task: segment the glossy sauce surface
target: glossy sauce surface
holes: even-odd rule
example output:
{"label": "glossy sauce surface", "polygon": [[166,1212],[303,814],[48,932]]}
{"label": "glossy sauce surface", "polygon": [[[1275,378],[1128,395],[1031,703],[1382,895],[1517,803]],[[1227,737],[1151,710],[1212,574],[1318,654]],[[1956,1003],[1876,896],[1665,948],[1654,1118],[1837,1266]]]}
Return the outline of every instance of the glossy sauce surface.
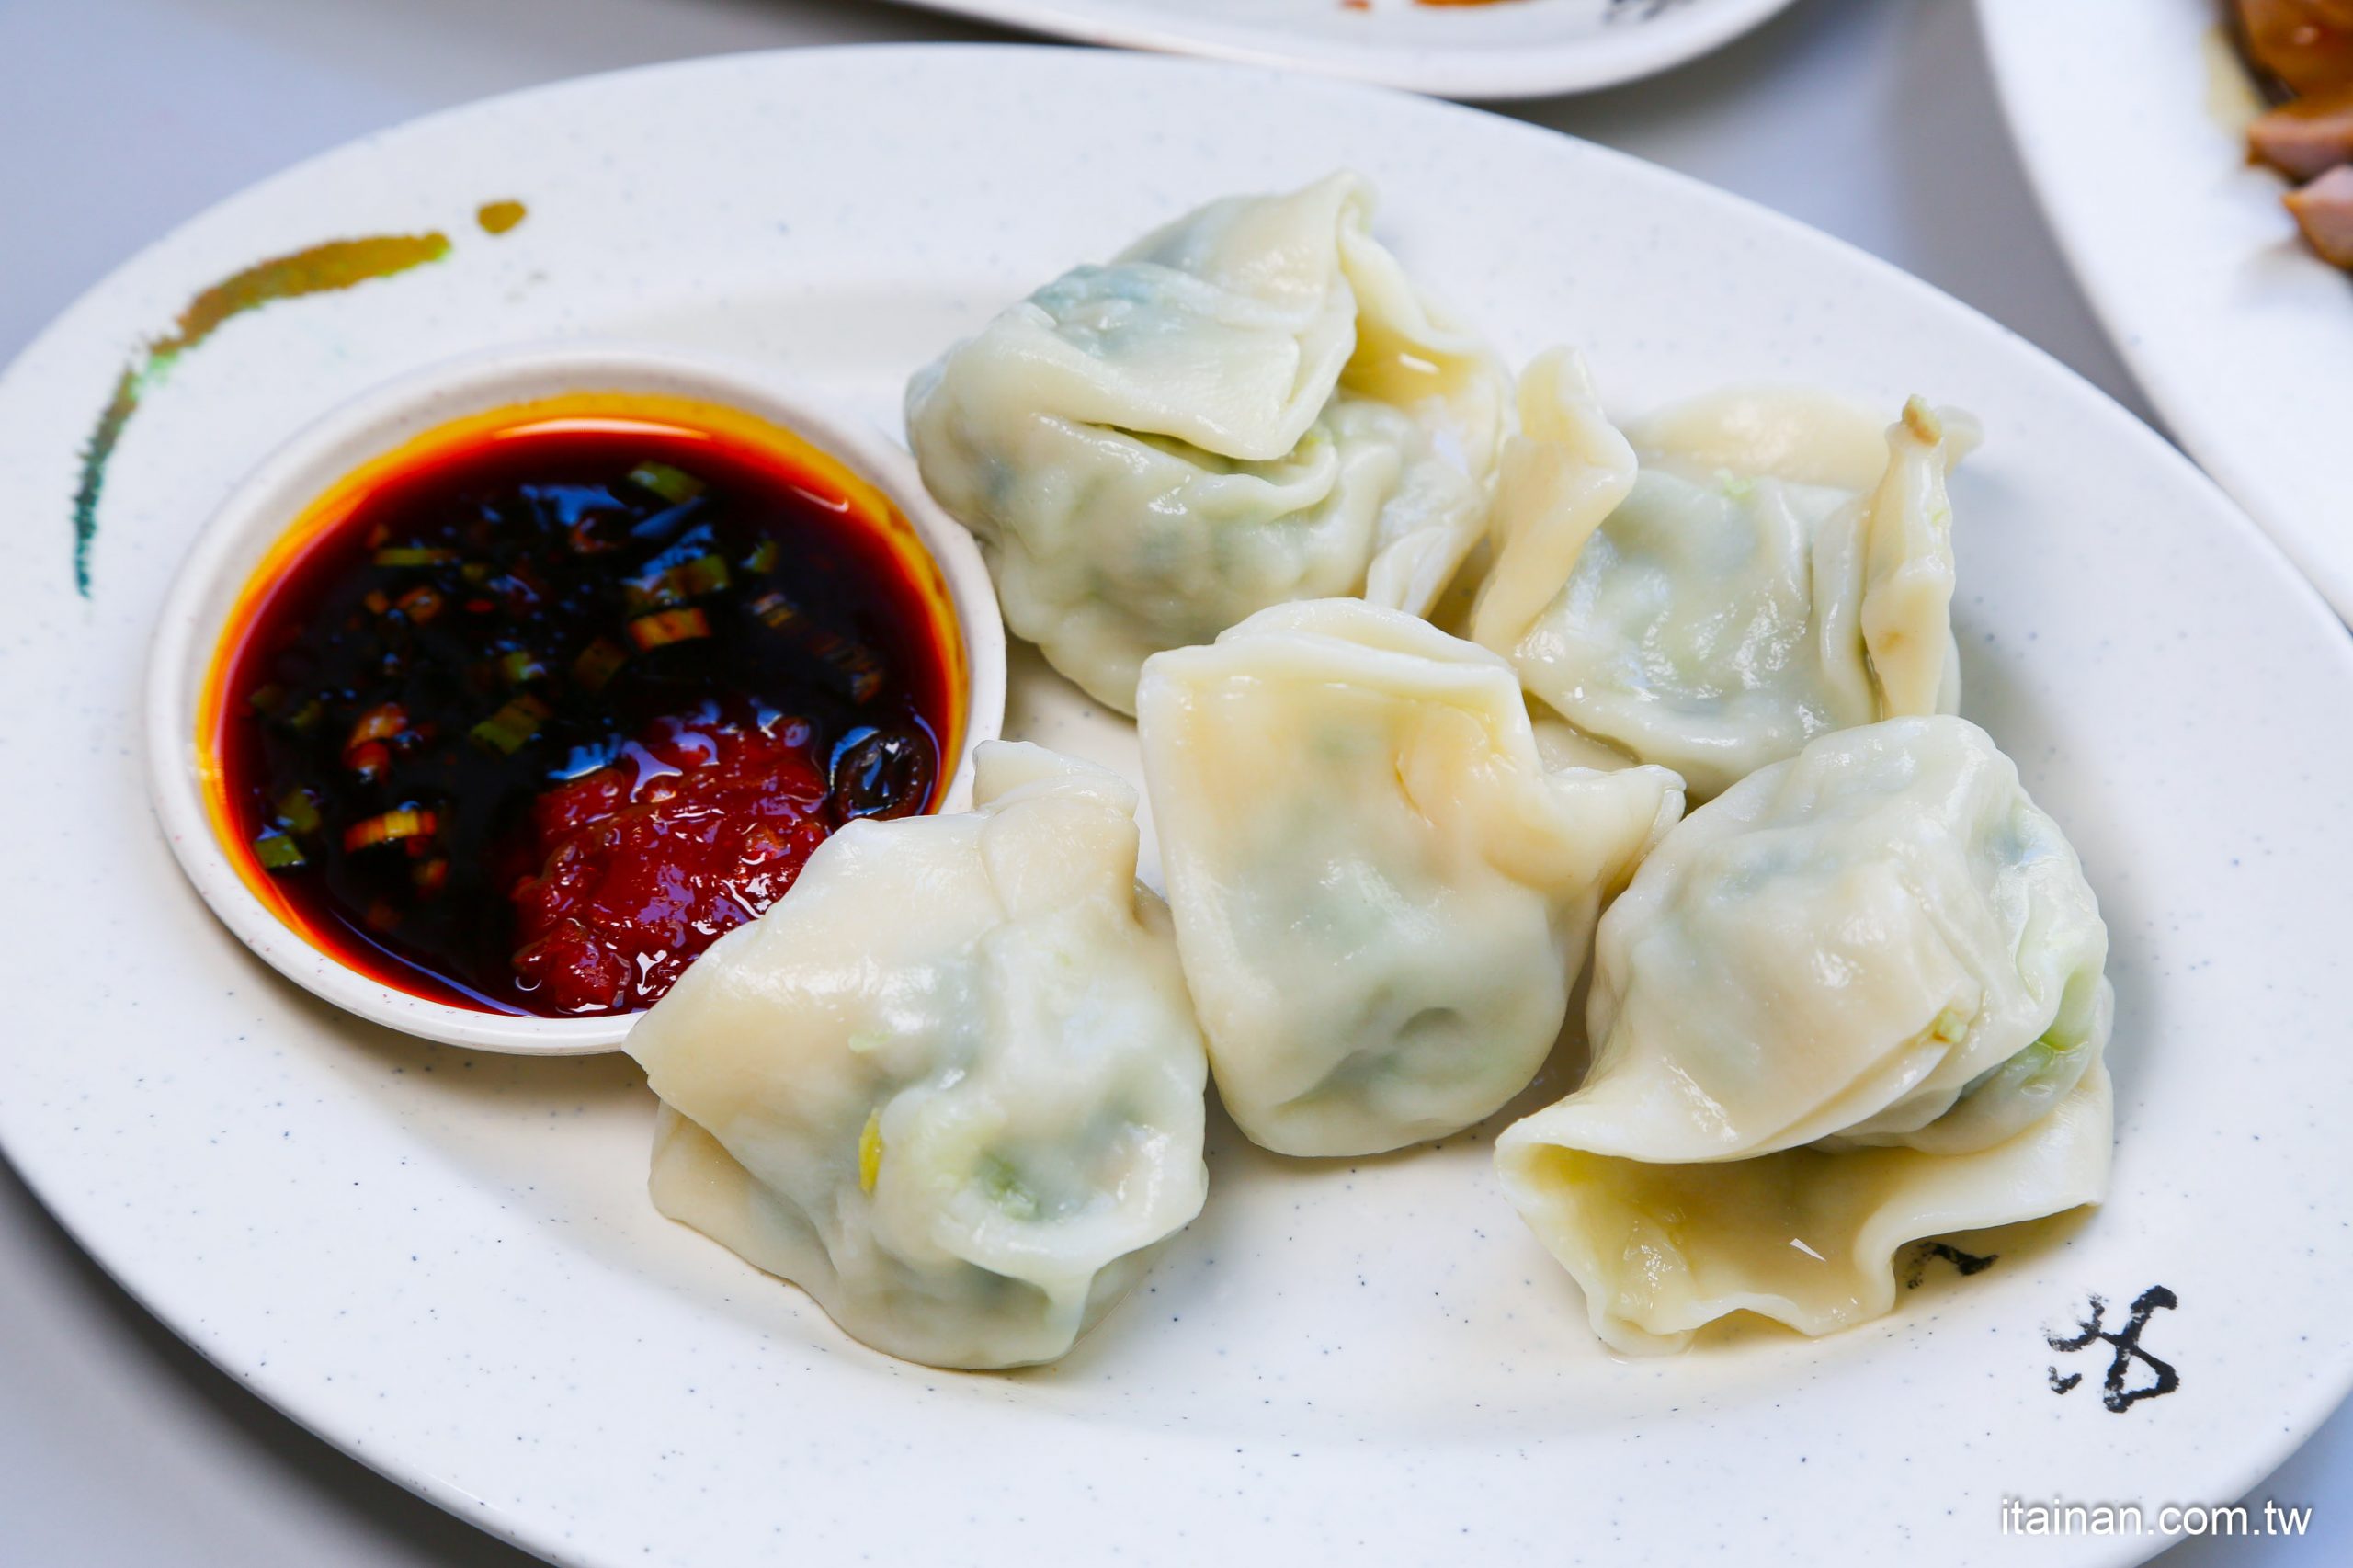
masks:
{"label": "glossy sauce surface", "polygon": [[611,408],[537,405],[424,437],[322,498],[246,590],[210,680],[206,744],[217,815],[249,884],[313,941],[390,985],[459,1006],[565,1017],[637,1009],[656,1000],[710,943],[781,898],[812,849],[851,816],[911,814],[934,805],[961,723],[959,646],[938,574],[888,503],[827,459],[736,415],[690,421],[669,400],[618,399]]}

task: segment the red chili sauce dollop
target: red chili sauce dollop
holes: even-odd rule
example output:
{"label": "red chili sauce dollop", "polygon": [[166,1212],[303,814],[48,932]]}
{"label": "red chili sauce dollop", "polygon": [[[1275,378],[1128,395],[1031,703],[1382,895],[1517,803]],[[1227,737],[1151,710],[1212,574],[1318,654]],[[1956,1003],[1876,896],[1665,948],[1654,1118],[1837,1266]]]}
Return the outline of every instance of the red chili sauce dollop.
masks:
{"label": "red chili sauce dollop", "polygon": [[814,847],[850,817],[918,813],[934,803],[957,702],[934,585],[915,580],[904,551],[790,453],[666,422],[622,417],[517,423],[426,454],[365,488],[248,597],[214,684],[222,796],[260,881],[313,939],[378,979],[415,994],[485,1010],[566,1017],[649,1006],[719,937],[781,899]]}

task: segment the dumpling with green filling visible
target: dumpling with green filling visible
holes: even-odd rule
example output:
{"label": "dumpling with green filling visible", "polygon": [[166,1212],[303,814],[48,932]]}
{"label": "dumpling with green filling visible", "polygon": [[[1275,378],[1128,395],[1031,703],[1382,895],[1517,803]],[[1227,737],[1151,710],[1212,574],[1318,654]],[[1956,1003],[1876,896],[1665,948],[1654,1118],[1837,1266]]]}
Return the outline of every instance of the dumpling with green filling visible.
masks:
{"label": "dumpling with green filling visible", "polygon": [[1699,801],[1829,731],[1893,717],[1957,710],[1960,668],[1949,615],[1955,577],[1948,472],[1978,440],[1973,419],[1913,400],[1894,423],[1830,393],[1790,388],[1737,388],[1672,405],[1620,428],[1604,415],[1582,359],[1557,349],[1533,362],[1518,389],[1521,430],[1505,445],[1489,528],[1493,563],[1471,612],[1471,638],[1509,658],[1529,693],[1582,731],[1638,760],[1676,768]]}
{"label": "dumpling with green filling visible", "polygon": [[945,1368],[1001,1368],[1055,1360],[1142,1277],[1155,1248],[1195,1217],[1204,1202],[1204,1049],[1181,976],[1165,906],[1137,881],[1136,790],[1111,774],[1030,745],[993,742],[977,753],[976,810],[957,815],[851,822],[817,849],[783,901],[716,943],[633,1028],[626,1043],[663,1100],[651,1186],[657,1209],[808,1291],[848,1334],[889,1354]]}
{"label": "dumpling with green filling visible", "polygon": [[1668,833],[1599,924],[1587,1015],[1594,1066],[1579,1091],[1506,1130],[1495,1153],[1506,1190],[1525,1219],[1583,1289],[1595,1330],[1620,1350],[1678,1349],[1700,1324],[1741,1309],[1818,1335],[1888,1312],[1893,1301],[1893,1251],[1911,1239],[2046,1215],[2104,1197],[2110,1153],[2111,1100],[2103,1058],[2112,1022],[2107,931],[2075,853],[1984,733],[1961,719],[1932,715],[1836,731],[1736,785]]}
{"label": "dumpling with green filling visible", "polygon": [[1008,627],[1099,701],[1132,713],[1139,667],[1154,652],[1204,642],[1256,610],[1285,601],[1355,593],[1417,615],[1429,611],[1481,535],[1509,381],[1495,354],[1426,296],[1370,231],[1373,188],[1359,176],[1340,172],[1295,191],[1217,199],[1139,241],[1107,264],[1078,267],[1006,310],[910,381],[905,403],[909,439],[926,486],[986,551]]}

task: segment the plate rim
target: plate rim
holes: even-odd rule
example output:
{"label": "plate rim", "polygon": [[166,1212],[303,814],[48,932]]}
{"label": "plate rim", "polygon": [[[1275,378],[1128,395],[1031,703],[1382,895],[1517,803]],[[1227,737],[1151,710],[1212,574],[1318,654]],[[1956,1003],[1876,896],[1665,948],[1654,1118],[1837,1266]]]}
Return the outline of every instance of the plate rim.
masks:
{"label": "plate rim", "polygon": [[[2353,646],[2335,612],[2274,540],[2183,452],[2082,374],[2020,334],[1870,252],[1746,198],[1612,148],[1468,106],[1362,83],[1327,82],[1326,90],[1400,97],[1438,114],[1475,116],[1527,137],[1567,140],[1589,154],[1836,254],[1928,309],[1996,335],[2084,394],[2083,406],[2168,469],[2186,496],[2197,494],[2209,519],[2230,528],[2332,641],[2342,689],[2353,692]],[[1050,44],[924,42],[784,48],[671,61],[573,77],[456,105],[346,140],[253,182],[175,224],[112,267],[78,294],[0,369],[0,391],[69,335],[130,276],[181,244],[190,233],[233,221],[233,212],[357,148],[433,123],[496,109],[509,114],[541,96],[563,96],[619,80],[761,68],[776,62],[823,62],[827,57],[1017,55],[1080,64],[1074,69],[1187,71],[1288,80],[1279,68],[1179,56],[1077,51]],[[119,1261],[91,1237],[96,1226],[64,1187],[9,1148],[10,1096],[0,1085],[0,1155],[106,1277],[185,1343],[313,1437],[485,1532],[554,1562],[584,1561],[548,1520],[494,1505],[436,1472],[428,1461],[404,1453],[380,1453],[322,1416],[303,1380],[267,1366],[242,1364],[209,1343],[217,1331],[165,1308],[141,1279],[134,1257]],[[2302,1401],[2271,1443],[2241,1458],[2233,1497],[2243,1495],[2305,1442],[2353,1390],[2353,1345],[2305,1386],[2325,1391]],[[2173,1543],[2164,1537],[2115,1538],[2109,1551],[2086,1551],[2079,1564],[2137,1563]]]}
{"label": "plate rim", "polygon": [[1593,92],[1648,78],[1711,53],[1763,25],[1796,0],[1716,0],[1691,23],[1669,26],[1664,38],[1644,38],[1655,28],[1636,28],[1620,43],[1574,40],[1507,51],[1454,48],[1411,50],[1366,44],[1336,48],[1301,38],[1279,27],[1222,22],[1192,27],[1172,15],[1165,21],[1102,14],[1084,0],[900,0],[901,4],[1097,45],[1184,55],[1246,65],[1282,67],[1370,85],[1394,87],[1449,100],[1502,103]]}

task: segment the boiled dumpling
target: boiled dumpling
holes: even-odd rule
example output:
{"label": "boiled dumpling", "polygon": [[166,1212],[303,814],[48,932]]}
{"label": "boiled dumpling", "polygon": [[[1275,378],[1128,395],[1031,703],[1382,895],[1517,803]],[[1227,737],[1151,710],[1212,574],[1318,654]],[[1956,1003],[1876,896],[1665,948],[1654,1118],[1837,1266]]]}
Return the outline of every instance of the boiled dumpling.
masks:
{"label": "boiled dumpling", "polygon": [[906,403],[910,439],[928,488],[987,551],[1008,627],[1100,701],[1131,713],[1139,667],[1153,652],[1205,642],[1257,609],[1283,601],[1356,592],[1418,614],[1428,609],[1480,535],[1505,404],[1506,381],[1493,355],[1426,301],[1369,230],[1373,193],[1360,176],[1340,173],[1289,195],[1222,199],[1142,240],[1108,266],[1082,266],[1009,309],[911,381]]}
{"label": "boiled dumpling", "polygon": [[1954,571],[1946,473],[1977,438],[1968,416],[1912,401],[1893,426],[1828,394],[1786,390],[1732,391],[1672,407],[1619,430],[1604,415],[1581,359],[1558,349],[1533,363],[1519,388],[1521,433],[1506,445],[1490,531],[1495,561],[1472,613],[1472,638],[1508,656],[1530,693],[1591,736],[1680,773],[1700,801],[1828,731],[1897,716],[1956,710],[1960,672],[1949,619]]}
{"label": "boiled dumpling", "polygon": [[1115,776],[1032,746],[996,743],[979,749],[975,812],[955,816],[852,821],[814,853],[788,895],[760,919],[723,937],[636,1026],[626,1042],[664,1102],[651,1183],[656,1207],[809,1292],[847,1332],[887,1353],[943,1367],[995,1368],[1054,1360],[1142,1276],[1153,1248],[1193,1219],[1204,1201],[1204,1057],[1163,904],[1137,882],[1136,792]]}
{"label": "boiled dumpling", "polygon": [[1558,1037],[1599,906],[1682,808],[1680,781],[1656,767],[1608,772],[1545,767],[1517,682],[1500,658],[1409,615],[1352,600],[1320,600],[1265,609],[1207,645],[1163,653],[1147,662],[1139,693],[1139,733],[1181,955],[1223,1104],[1247,1136],[1279,1153],[1365,1154],[1444,1135],[1493,1113],[1529,1081]]}
{"label": "boiled dumpling", "polygon": [[1900,719],[1828,734],[1735,786],[1667,834],[1599,924],[1587,1019],[1595,1062],[1582,1089],[1505,1131],[1495,1155],[1510,1199],[1583,1289],[1594,1328],[1620,1350],[1678,1349],[1703,1323],[1745,1308],[1817,1335],[1888,1312],[1893,1301],[1893,1251],[1917,1237],[2047,1215],[2104,1196],[2110,1153],[2110,1092],[2102,1057],[2113,1016],[2105,928],[2075,854],[1984,733],[1961,719]]}

